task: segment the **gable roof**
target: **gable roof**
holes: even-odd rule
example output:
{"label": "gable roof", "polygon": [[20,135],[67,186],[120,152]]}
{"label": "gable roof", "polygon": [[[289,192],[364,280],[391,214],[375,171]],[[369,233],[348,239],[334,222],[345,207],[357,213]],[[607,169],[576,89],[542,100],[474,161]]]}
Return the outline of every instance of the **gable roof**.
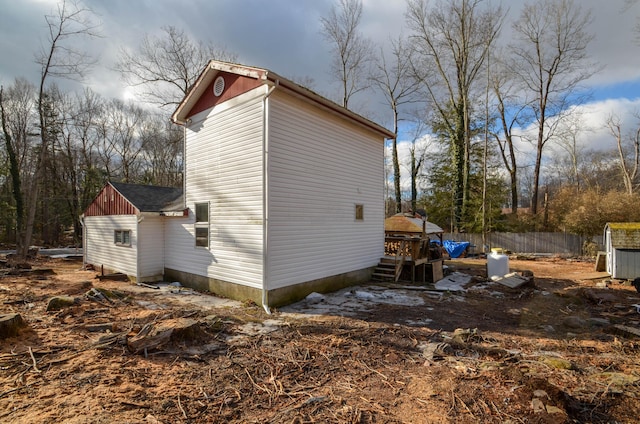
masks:
{"label": "gable roof", "polygon": [[185,210],[182,189],[178,188],[112,182],[108,182],[84,211],[83,216],[133,215],[137,215],[144,212],[151,212],[163,215],[178,216],[184,216]]}
{"label": "gable roof", "polygon": [[424,221],[420,218],[416,218],[411,215],[407,215],[400,213],[385,219],[385,232],[390,233],[409,233],[422,234],[424,228],[425,234],[440,234],[444,232],[442,228],[435,224],[428,221]]}
{"label": "gable roof", "polygon": [[184,208],[182,204],[183,193],[181,188],[134,184],[114,182],[109,182],[119,193],[136,207],[141,212],[159,212],[173,210],[180,210]]}
{"label": "gable roof", "polygon": [[263,84],[286,90],[294,95],[352,121],[361,126],[373,131],[386,138],[394,138],[394,133],[380,125],[337,104],[302,86],[267,69],[211,60],[202,72],[187,94],[181,102],[172,116],[172,121],[177,124],[186,124],[193,108],[197,102],[220,72],[229,73],[255,79]]}
{"label": "gable roof", "polygon": [[622,249],[640,249],[640,222],[610,222],[605,225],[605,233],[608,227],[611,234],[611,244],[613,248]]}

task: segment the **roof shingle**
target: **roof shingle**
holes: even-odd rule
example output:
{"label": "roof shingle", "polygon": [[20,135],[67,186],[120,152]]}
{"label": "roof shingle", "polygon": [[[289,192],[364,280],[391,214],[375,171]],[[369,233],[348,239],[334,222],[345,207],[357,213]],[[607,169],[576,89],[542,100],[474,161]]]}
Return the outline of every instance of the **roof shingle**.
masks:
{"label": "roof shingle", "polygon": [[181,210],[184,208],[183,203],[183,190],[180,188],[135,184],[113,182],[109,183],[141,212],[150,212],[173,211]]}

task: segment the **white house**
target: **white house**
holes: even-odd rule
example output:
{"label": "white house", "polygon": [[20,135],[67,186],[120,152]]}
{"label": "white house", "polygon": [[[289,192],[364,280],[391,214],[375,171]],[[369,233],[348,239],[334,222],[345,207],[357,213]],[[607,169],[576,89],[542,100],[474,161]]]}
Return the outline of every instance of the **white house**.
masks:
{"label": "white house", "polygon": [[[394,136],[390,131],[268,70],[215,61],[211,61],[173,115],[173,121],[183,126],[185,134],[184,204],[189,216],[164,218],[163,278],[238,299],[250,299],[267,307],[282,305],[302,298],[313,291],[325,292],[368,280],[384,252],[384,140]],[[92,255],[89,241],[87,259]]]}
{"label": "white house", "polygon": [[604,231],[604,241],[606,252],[606,272],[616,279],[634,279],[640,276],[640,223],[634,222],[625,222],[623,223],[606,223]]}

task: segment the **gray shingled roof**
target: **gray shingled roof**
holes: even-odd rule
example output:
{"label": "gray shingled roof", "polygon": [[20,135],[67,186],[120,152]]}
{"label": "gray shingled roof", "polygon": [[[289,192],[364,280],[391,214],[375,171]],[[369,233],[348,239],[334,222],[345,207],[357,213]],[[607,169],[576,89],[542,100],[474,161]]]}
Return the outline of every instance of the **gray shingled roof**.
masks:
{"label": "gray shingled roof", "polygon": [[183,198],[183,192],[181,188],[166,187],[147,185],[111,182],[110,183],[117,191],[142,212],[150,212],[175,211],[184,209]]}

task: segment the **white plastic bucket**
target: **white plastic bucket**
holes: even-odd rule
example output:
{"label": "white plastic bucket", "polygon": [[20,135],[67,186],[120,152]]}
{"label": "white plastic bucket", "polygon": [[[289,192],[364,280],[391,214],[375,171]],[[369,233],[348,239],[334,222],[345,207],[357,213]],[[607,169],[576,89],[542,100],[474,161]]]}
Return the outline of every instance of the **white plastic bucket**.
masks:
{"label": "white plastic bucket", "polygon": [[487,257],[487,275],[489,279],[501,278],[502,277],[509,273],[508,256],[503,254],[495,253],[490,253]]}

